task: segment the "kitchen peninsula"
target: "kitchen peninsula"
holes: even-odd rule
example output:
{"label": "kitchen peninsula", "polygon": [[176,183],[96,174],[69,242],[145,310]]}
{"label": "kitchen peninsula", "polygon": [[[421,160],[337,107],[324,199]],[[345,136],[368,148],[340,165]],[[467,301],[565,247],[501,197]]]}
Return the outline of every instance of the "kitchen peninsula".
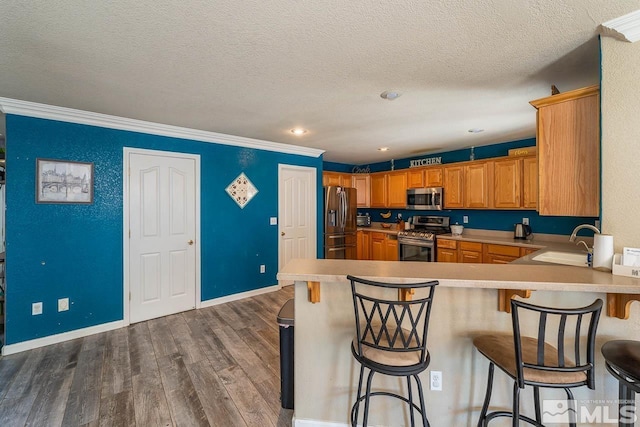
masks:
{"label": "kitchen peninsula", "polygon": [[[439,280],[431,315],[428,342],[432,361],[423,378],[428,416],[433,426],[460,426],[475,425],[484,394],[487,363],[472,347],[474,335],[511,331],[511,316],[496,309],[498,289],[532,290],[531,303],[562,307],[576,307],[591,304],[597,297],[607,301],[607,294],[640,294],[640,279],[616,276],[587,268],[553,265],[528,265],[526,257],[522,263],[505,265],[335,260],[293,260],[278,273],[278,280],[295,281],[295,425],[348,425],[349,411],[354,401],[358,370],[350,351],[350,344],[354,331],[353,307],[347,274],[375,280],[408,283],[434,279]],[[596,390],[576,389],[576,399],[617,399],[617,383],[606,372],[599,348],[605,342],[611,339],[640,339],[640,304],[632,304],[629,320],[608,317],[603,311],[598,332]],[[373,425],[408,425],[408,412],[394,400],[379,398],[371,408],[370,419]],[[492,406],[509,407],[511,385],[504,374],[497,374]],[[441,371],[443,375],[443,391],[428,391],[429,370]],[[404,391],[405,383],[397,379],[381,378],[378,384],[396,391]],[[319,282],[319,303],[311,303],[308,298],[307,282]],[[543,391],[542,399],[562,399],[563,392]],[[523,414],[531,415],[533,405],[522,403]],[[532,402],[529,389],[523,392],[522,402]],[[421,296],[418,289],[414,298]]]}

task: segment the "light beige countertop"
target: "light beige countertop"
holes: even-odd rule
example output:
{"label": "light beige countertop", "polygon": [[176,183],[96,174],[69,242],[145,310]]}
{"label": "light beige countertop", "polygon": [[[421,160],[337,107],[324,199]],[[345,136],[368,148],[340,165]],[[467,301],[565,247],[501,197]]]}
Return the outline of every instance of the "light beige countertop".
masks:
{"label": "light beige countertop", "polygon": [[393,225],[389,228],[383,228],[379,222],[372,222],[371,226],[369,227],[358,227],[356,231],[374,232],[379,232],[386,233],[392,235],[397,235],[399,230],[398,231],[397,224],[391,224]]}
{"label": "light beige countertop", "polygon": [[499,289],[521,289],[555,291],[595,292],[640,294],[640,279],[613,275],[588,268],[539,263],[533,265],[514,263],[505,265],[491,264],[475,264],[381,261],[334,260],[315,259],[296,259],[289,262],[277,275],[278,280],[325,282],[348,282],[345,276],[350,275],[376,280],[398,283],[406,283],[430,280],[438,280],[443,287]]}
{"label": "light beige countertop", "polygon": [[[535,248],[544,248],[559,245],[566,244],[566,250],[570,250],[577,244],[568,242],[569,236],[548,234],[533,234],[531,239],[526,240],[513,238],[513,232],[509,231],[501,231],[474,229],[470,229],[464,228],[462,235],[443,234],[438,236],[438,238],[453,240],[465,241],[504,245]],[[591,246],[593,239],[592,237],[584,237],[580,236],[575,241],[583,240]]]}

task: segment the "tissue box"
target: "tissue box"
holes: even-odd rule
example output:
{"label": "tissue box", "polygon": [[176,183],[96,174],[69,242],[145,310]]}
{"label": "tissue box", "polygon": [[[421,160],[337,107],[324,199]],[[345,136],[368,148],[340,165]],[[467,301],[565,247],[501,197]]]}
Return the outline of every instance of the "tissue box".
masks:
{"label": "tissue box", "polygon": [[626,266],[622,265],[622,254],[618,253],[614,255],[612,270],[612,274],[622,276],[632,277],[636,278],[640,278],[640,267],[634,267]]}

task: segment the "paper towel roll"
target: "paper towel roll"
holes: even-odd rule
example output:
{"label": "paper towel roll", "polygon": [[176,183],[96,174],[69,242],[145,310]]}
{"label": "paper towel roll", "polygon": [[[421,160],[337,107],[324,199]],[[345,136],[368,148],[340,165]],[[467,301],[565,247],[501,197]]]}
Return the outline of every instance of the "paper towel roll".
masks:
{"label": "paper towel roll", "polygon": [[614,253],[614,249],[613,236],[605,234],[594,234],[593,259],[593,268],[600,271],[611,272],[612,270],[612,264]]}

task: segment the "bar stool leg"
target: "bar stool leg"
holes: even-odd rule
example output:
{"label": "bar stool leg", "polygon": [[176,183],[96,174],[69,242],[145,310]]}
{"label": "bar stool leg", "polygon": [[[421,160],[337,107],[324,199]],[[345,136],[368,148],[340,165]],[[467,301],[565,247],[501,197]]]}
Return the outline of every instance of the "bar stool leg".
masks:
{"label": "bar stool leg", "polygon": [[533,387],[534,394],[534,398],[535,412],[536,422],[541,425],[541,413],[540,400],[539,389],[538,385]]}
{"label": "bar stool leg", "polygon": [[492,392],[492,387],[494,371],[494,364],[490,362],[489,366],[488,375],[487,387],[485,395],[485,399],[483,405],[477,427],[483,427],[487,425],[485,420],[490,401],[491,396]]}
{"label": "bar stool leg", "polygon": [[412,387],[411,382],[411,378],[412,377],[408,376],[406,377],[408,389],[408,395],[410,414],[411,426],[415,426],[414,409],[413,404]]}
{"label": "bar stool leg", "polygon": [[636,411],[629,411],[627,408],[630,406],[635,408],[635,392],[627,387],[623,381],[619,381],[619,411],[618,415],[619,419],[619,427],[633,427],[634,423],[632,419],[627,422],[626,415],[632,415]]}
{"label": "bar stool leg", "polygon": [[568,409],[573,415],[573,421],[569,423],[570,427],[576,427],[577,409],[575,406],[575,402],[573,394],[569,388],[564,389],[567,395],[567,403]]}
{"label": "bar stool leg", "polygon": [[354,406],[352,410],[352,427],[356,427],[358,418],[359,411],[360,401],[362,394],[362,385],[365,367],[361,363],[360,367],[361,367],[360,371],[357,396]]}
{"label": "bar stool leg", "polygon": [[428,419],[427,419],[425,403],[424,399],[424,395],[421,381],[418,375],[414,375],[417,384],[420,403],[421,414],[422,416],[423,426],[427,427],[431,427],[430,426]]}
{"label": "bar stool leg", "polygon": [[518,427],[519,425],[519,418],[520,420],[519,411],[519,402],[520,388],[517,383],[517,381],[514,381],[513,400],[513,410],[512,427]]}
{"label": "bar stool leg", "polygon": [[367,380],[366,392],[365,397],[365,406],[364,410],[363,427],[367,427],[368,416],[369,404],[370,400],[371,386],[372,378],[374,374],[374,370],[370,370]]}

